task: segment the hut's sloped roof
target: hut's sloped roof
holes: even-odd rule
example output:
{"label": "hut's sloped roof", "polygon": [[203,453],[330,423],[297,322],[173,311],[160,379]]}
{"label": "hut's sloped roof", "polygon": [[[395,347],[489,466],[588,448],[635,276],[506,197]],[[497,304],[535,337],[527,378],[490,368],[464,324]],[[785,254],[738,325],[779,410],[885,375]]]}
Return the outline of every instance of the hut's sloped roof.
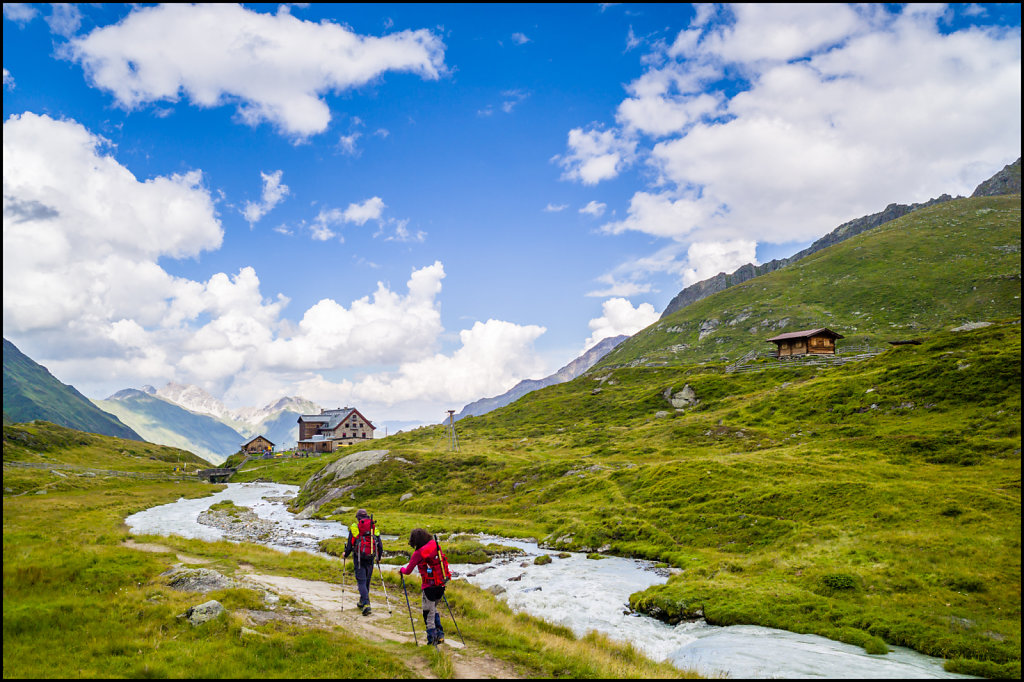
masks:
{"label": "hut's sloped roof", "polygon": [[275,445],[273,442],[269,441],[269,439],[262,435],[258,435],[243,444],[243,448],[262,438],[262,439],[266,441],[271,445]]}
{"label": "hut's sloped roof", "polygon": [[835,339],[845,338],[841,335],[826,328],[816,328],[818,329],[805,330],[781,334],[767,340],[767,342],[775,342],[794,339],[807,338],[823,334],[830,336]]}
{"label": "hut's sloped roof", "polygon": [[334,430],[354,413],[359,415],[368,424],[370,428],[375,428],[372,423],[355,408],[347,408],[338,410],[325,410],[321,415],[301,415],[298,421],[314,422],[323,424],[317,429],[326,430]]}

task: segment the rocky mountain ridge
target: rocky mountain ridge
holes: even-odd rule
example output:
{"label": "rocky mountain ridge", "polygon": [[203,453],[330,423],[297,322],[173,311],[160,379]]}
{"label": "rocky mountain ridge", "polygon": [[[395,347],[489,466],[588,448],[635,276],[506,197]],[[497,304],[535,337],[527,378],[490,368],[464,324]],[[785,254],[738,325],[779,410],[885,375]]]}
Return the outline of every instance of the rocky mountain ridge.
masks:
{"label": "rocky mountain ridge", "polygon": [[512,403],[532,391],[572,380],[581,375],[629,337],[624,335],[603,339],[583,354],[561,368],[553,374],[538,380],[522,380],[507,392],[491,398],[484,398],[468,404],[455,416],[456,420],[469,416],[478,416]]}
{"label": "rocky mountain ridge", "polygon": [[45,367],[31,359],[5,338],[3,342],[3,408],[5,423],[9,420],[18,423],[42,420],[76,430],[139,441],[143,440],[139,434],[113,415],[97,407],[72,386],[61,382]]}
{"label": "rocky mountain ridge", "polygon": [[107,399],[93,401],[99,408],[117,416],[120,420],[129,425],[149,442],[188,450],[215,464],[223,462],[226,457],[237,451],[246,438],[236,430],[213,415],[191,411],[161,396],[145,391],[134,389],[124,389],[112,395]]}
{"label": "rocky mountain ridge", "polygon": [[[277,419],[284,413],[304,414],[319,413],[321,407],[313,401],[297,396],[285,396],[263,407],[245,407],[233,410],[200,387],[169,382],[163,388],[157,389],[149,385],[142,387],[142,392],[164,399],[194,413],[209,415],[233,428],[244,436],[249,437],[260,434],[269,421]],[[122,392],[118,392],[108,399],[116,399]]]}

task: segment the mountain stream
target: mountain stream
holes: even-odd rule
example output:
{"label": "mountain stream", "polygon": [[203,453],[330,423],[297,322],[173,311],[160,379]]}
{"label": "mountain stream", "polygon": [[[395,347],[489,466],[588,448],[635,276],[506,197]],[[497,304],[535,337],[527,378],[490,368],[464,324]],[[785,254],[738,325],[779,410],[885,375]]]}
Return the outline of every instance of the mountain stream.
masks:
{"label": "mountain stream", "polygon": [[[651,562],[613,557],[594,561],[577,552],[563,559],[531,542],[482,535],[481,540],[522,548],[527,554],[497,559],[486,565],[452,565],[456,577],[486,589],[500,586],[506,590],[497,597],[506,601],[511,608],[572,629],[579,637],[593,629],[619,641],[628,641],[655,661],[668,660],[680,668],[694,670],[706,675],[739,678],[938,678],[967,677],[943,671],[942,661],[899,646],[886,655],[868,655],[862,648],[815,636],[756,626],[713,626],[701,621],[672,626],[646,616],[630,613],[628,603],[629,594],[666,581],[664,571],[656,571]],[[345,525],[334,521],[296,520],[280,498],[296,494],[298,487],[271,483],[229,483],[227,489],[201,499],[182,499],[128,516],[126,523],[135,534],[175,535],[211,541],[225,539],[223,531],[197,522],[199,514],[223,499],[252,509],[261,518],[277,523],[275,533],[267,545],[283,551],[302,550],[319,554],[316,544],[322,539],[346,535]],[[554,558],[551,564],[535,566],[533,558],[546,553]]]}

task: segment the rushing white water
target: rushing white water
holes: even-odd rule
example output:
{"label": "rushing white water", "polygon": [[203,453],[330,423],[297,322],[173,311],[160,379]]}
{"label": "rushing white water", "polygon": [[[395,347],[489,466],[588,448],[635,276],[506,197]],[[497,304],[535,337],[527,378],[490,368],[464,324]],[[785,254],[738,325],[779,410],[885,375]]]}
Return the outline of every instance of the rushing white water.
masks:
{"label": "rushing white water", "polygon": [[[628,641],[654,660],[668,660],[680,668],[695,670],[707,675],[727,675],[734,678],[933,678],[966,677],[944,672],[941,660],[896,646],[888,655],[868,655],[862,648],[811,635],[804,635],[758,626],[713,627],[702,621],[673,626],[628,611],[629,594],[666,581],[649,562],[613,557],[593,561],[578,552],[562,559],[532,543],[504,538],[484,537],[480,540],[519,547],[527,554],[510,559],[501,559],[487,566],[459,565],[451,567],[460,577],[485,589],[499,585],[507,590],[499,596],[512,608],[570,628],[580,637],[593,629],[619,641]],[[319,539],[344,536],[347,531],[342,523],[295,519],[284,503],[263,499],[294,494],[298,487],[267,483],[228,484],[228,488],[207,498],[185,500],[152,508],[126,518],[126,524],[137,534],[177,535],[208,540],[224,539],[222,531],[197,523],[198,514],[217,502],[228,498],[238,505],[250,507],[260,517],[278,522],[288,533],[287,545],[271,545],[286,551],[297,548],[315,552]],[[548,565],[533,565],[533,558],[548,553],[554,560]]]}

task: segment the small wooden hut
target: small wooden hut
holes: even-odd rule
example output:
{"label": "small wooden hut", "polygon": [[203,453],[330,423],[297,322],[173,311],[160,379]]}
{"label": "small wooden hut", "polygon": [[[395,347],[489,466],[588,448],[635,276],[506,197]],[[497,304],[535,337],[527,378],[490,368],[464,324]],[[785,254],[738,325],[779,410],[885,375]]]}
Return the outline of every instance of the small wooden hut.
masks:
{"label": "small wooden hut", "polygon": [[268,452],[273,450],[274,444],[262,435],[259,435],[242,445],[241,450],[246,453],[251,454],[256,454]]}
{"label": "small wooden hut", "polygon": [[836,340],[845,337],[826,328],[819,328],[781,334],[766,341],[777,344],[777,358],[811,354],[826,355],[834,355],[836,351]]}

